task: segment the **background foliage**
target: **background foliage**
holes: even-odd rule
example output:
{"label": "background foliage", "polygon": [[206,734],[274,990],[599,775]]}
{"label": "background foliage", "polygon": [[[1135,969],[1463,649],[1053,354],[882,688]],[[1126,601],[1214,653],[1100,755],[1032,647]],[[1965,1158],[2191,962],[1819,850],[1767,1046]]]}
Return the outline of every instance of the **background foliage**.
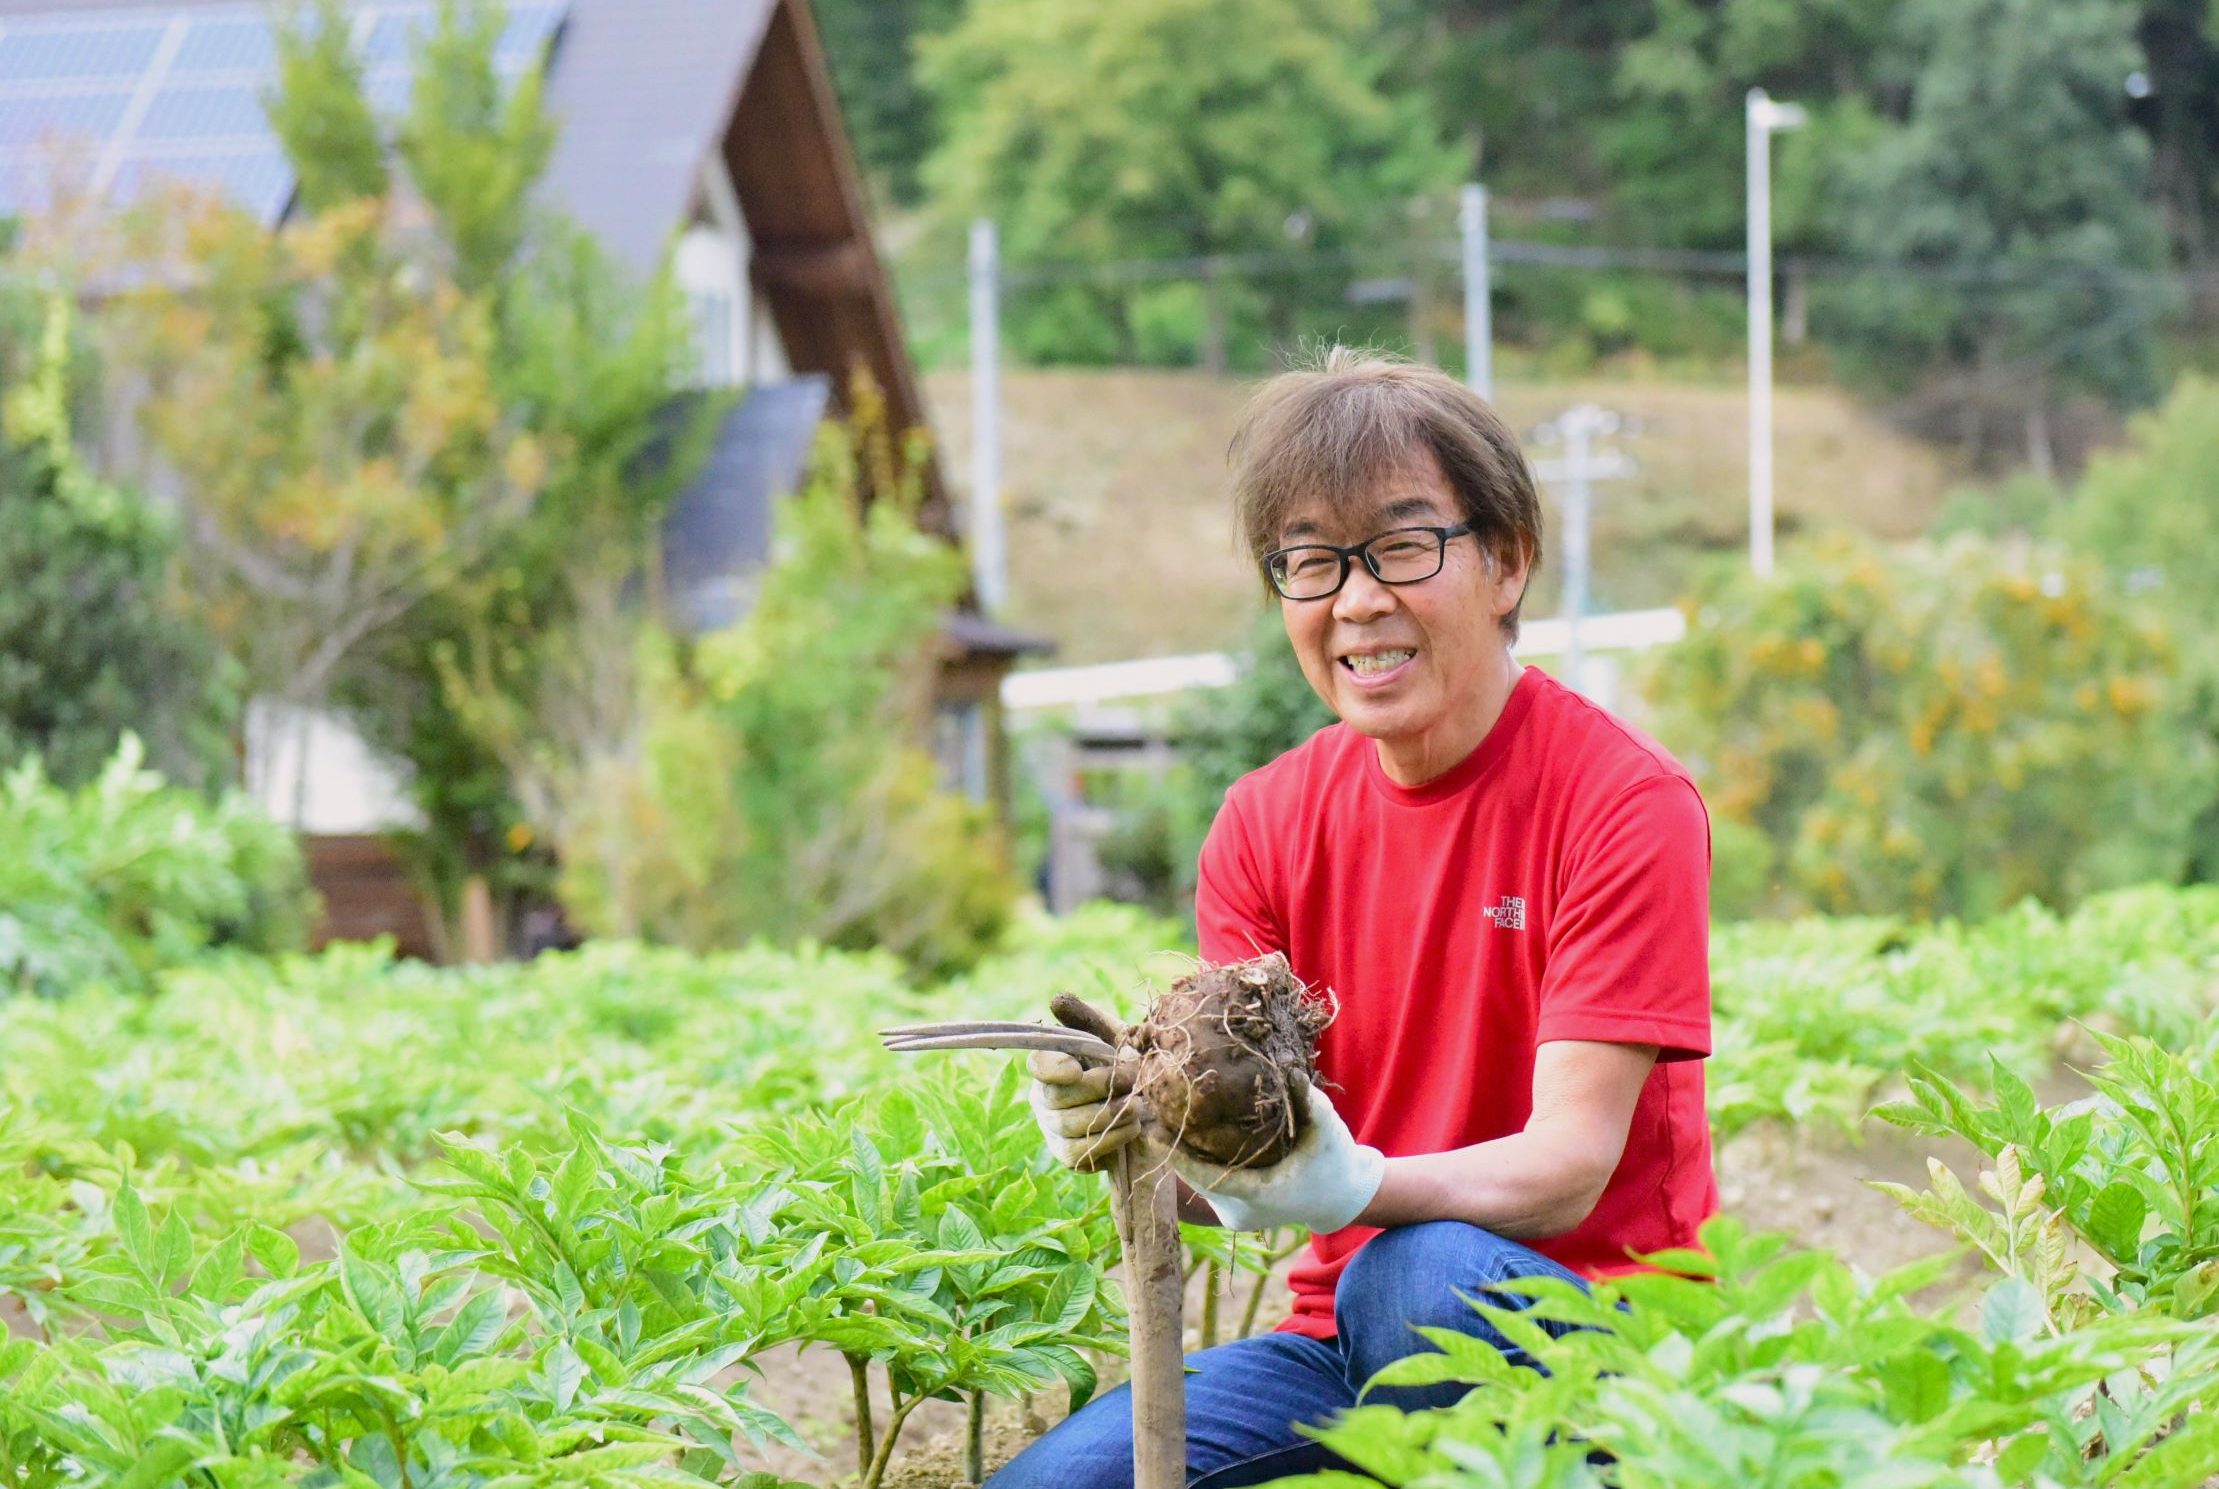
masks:
{"label": "background foliage", "polygon": [[2061,906],[2097,889],[2181,877],[2189,862],[2191,820],[2180,804],[2211,799],[2214,762],[2194,735],[2180,647],[2152,607],[2129,598],[2098,566],[2055,549],[1998,547],[1973,540],[1888,550],[1837,536],[1791,554],[1772,583],[1727,571],[1692,600],[1689,638],[1657,653],[1645,683],[1657,730],[1694,769],[1714,816],[1752,826],[1758,834],[1723,835],[1720,846],[1761,855],[1769,876],[1729,870],[1729,886],[1769,877],[1782,899],[1831,911],[1897,910],[1982,919],[2030,895]]}
{"label": "background foliage", "polygon": [[[944,788],[922,739],[941,619],[966,583],[962,554],[915,525],[919,477],[865,397],[853,431],[827,430],[803,487],[779,506],[772,557],[747,616],[683,649],[650,625],[637,633],[632,734],[614,750],[557,762],[536,776],[544,820],[560,822],[561,891],[583,925],[606,934],[641,934],[695,948],[740,944],[755,936],[884,947],[935,970],[971,963],[1004,926],[1017,890],[989,810]],[[862,503],[859,463],[877,467],[874,500]]]}
{"label": "background foliage", "polygon": [[144,991],[157,972],[216,945],[271,953],[297,947],[304,941],[313,904],[296,841],[237,791],[214,798],[168,784],[146,766],[143,745],[129,732],[94,778],[71,789],[47,777],[39,756],[27,757],[0,776],[0,982],[13,991],[60,995],[94,983]]}
{"label": "background foliage", "polygon": [[72,436],[93,380],[67,297],[58,292],[36,295],[19,288],[0,292],[0,373],[10,385],[0,422],[0,653],[0,765],[37,754],[54,781],[73,786],[96,775],[127,730],[139,734],[152,761],[173,780],[213,785],[231,776],[230,737],[238,702],[232,668],[181,603],[177,588],[175,523],[132,490],[102,480],[89,469]]}

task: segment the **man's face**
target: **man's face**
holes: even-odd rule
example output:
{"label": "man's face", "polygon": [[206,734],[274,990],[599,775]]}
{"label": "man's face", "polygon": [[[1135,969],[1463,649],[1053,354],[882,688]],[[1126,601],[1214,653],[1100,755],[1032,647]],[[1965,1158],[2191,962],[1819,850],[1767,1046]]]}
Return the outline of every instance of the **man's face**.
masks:
{"label": "man's face", "polygon": [[[1329,707],[1356,731],[1391,747],[1422,748],[1430,737],[1455,738],[1457,720],[1502,670],[1506,645],[1500,622],[1523,592],[1524,565],[1511,570],[1491,560],[1473,536],[1448,539],[1440,572],[1422,581],[1388,586],[1376,579],[1360,559],[1352,561],[1340,591],[1326,599],[1280,601],[1286,631],[1307,680]],[[1462,509],[1428,453],[1401,474],[1381,481],[1368,500],[1328,508],[1323,502],[1294,513],[1281,545],[1315,542],[1352,546],[1388,529],[1412,526],[1451,527],[1462,522]]]}

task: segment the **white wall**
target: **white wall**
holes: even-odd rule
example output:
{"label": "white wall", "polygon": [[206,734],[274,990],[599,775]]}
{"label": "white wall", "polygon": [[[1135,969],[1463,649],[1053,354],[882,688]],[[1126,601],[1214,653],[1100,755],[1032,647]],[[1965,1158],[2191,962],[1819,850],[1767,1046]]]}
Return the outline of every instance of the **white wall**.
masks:
{"label": "white wall", "polygon": [[700,354],[700,385],[725,387],[784,380],[791,370],[769,310],[752,288],[748,268],[752,250],[743,215],[722,160],[713,155],[702,165],[695,220],[678,242],[672,270],[693,311]]}
{"label": "white wall", "polygon": [[409,768],[374,751],[346,720],[336,715],[287,707],[265,699],[251,701],[245,723],[245,780],[248,791],[272,818],[311,835],[358,834],[421,826],[422,818],[408,794]]}

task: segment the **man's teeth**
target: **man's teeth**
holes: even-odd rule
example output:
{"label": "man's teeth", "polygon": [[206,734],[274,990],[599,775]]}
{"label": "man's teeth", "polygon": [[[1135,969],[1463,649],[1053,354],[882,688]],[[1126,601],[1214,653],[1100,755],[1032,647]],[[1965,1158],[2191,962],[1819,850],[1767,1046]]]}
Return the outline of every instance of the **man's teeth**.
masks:
{"label": "man's teeth", "polygon": [[1352,654],[1346,659],[1352,671],[1360,675],[1371,675],[1389,671],[1414,657],[1414,649],[1399,649],[1369,654]]}

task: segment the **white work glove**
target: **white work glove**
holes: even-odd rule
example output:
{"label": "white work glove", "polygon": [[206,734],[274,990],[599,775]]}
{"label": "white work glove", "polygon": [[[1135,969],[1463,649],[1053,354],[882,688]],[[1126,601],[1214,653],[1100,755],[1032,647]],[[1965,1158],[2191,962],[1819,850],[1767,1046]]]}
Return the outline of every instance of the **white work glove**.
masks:
{"label": "white work glove", "polygon": [[1115,1152],[1140,1135],[1142,1104],[1128,1099],[1134,1062],[1129,1055],[1118,1066],[1084,1066],[1074,1057],[1057,1051],[1035,1050],[1028,1059],[1030,1105],[1051,1153],[1066,1166],[1085,1173],[1100,1169]]}
{"label": "white work glove", "polygon": [[1170,1160],[1175,1171],[1207,1202],[1227,1229],[1249,1231],[1299,1224],[1316,1233],[1330,1233],[1351,1224],[1373,1200],[1384,1177],[1386,1157],[1375,1147],[1358,1144],[1322,1090],[1313,1082],[1308,1093],[1309,1122],[1297,1145],[1272,1166],[1252,1169],[1228,1168],[1173,1148]]}

